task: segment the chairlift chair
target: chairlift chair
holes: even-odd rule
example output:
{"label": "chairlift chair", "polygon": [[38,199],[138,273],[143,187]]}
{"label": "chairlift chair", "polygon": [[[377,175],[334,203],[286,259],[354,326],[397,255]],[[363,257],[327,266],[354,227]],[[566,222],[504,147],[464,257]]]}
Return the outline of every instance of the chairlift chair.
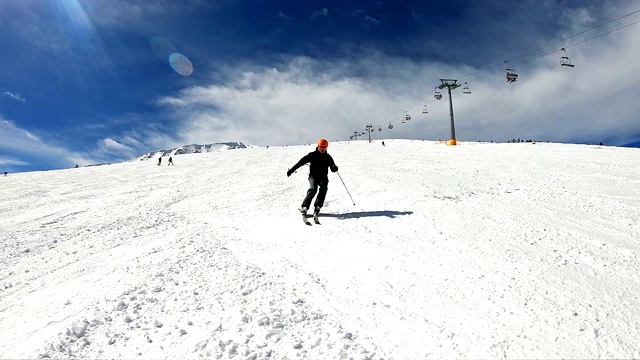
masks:
{"label": "chairlift chair", "polygon": [[393,129],[393,125],[390,123],[389,122],[388,129],[392,130],[390,129]]}
{"label": "chairlift chair", "polygon": [[506,72],[506,81],[510,83],[511,83],[515,82],[518,78],[518,74],[514,70],[507,67],[507,62],[505,59],[504,63]]}
{"label": "chairlift chair", "polygon": [[425,114],[429,113],[428,112],[427,106],[425,104],[422,110],[422,113]]}
{"label": "chairlift chair", "polygon": [[378,128],[378,131],[381,132],[383,130],[380,126],[380,128]]}
{"label": "chairlift chair", "polygon": [[434,94],[434,98],[437,100],[441,100],[442,96],[442,94],[438,91],[436,90],[438,89],[436,86],[435,90],[436,89]]}
{"label": "chairlift chair", "polygon": [[462,92],[464,94],[471,94],[471,90],[469,88],[467,84],[467,82],[464,82],[465,86],[463,87]]}
{"label": "chairlift chair", "polygon": [[561,66],[565,66],[573,68],[574,66],[569,59],[565,48],[560,49],[565,52],[565,56],[561,57],[560,61],[561,65]]}
{"label": "chairlift chair", "polygon": [[406,121],[410,121],[411,119],[411,117],[408,113],[407,111],[406,114],[404,117],[404,118]]}

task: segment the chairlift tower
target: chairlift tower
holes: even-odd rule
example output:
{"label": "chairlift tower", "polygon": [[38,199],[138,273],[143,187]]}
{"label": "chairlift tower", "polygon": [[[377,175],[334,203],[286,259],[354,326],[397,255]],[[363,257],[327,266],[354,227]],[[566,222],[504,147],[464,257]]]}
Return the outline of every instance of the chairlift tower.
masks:
{"label": "chairlift tower", "polygon": [[448,145],[457,145],[455,133],[454,118],[452,100],[451,90],[460,87],[458,80],[450,79],[440,79],[441,83],[437,88],[442,89],[446,88],[448,89],[450,113],[450,119],[451,135],[449,140]]}
{"label": "chairlift tower", "polygon": [[371,133],[373,126],[374,125],[369,124],[367,126],[366,124],[366,129],[368,133],[369,143],[371,143]]}

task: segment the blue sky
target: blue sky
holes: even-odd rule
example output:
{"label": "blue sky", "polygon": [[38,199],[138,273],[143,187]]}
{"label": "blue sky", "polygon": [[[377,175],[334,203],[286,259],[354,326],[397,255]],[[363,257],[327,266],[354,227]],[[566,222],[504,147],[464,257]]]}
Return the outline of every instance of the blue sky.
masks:
{"label": "blue sky", "polygon": [[[0,171],[31,171],[128,160],[147,152],[186,144],[237,141],[259,146],[310,143],[322,137],[335,141],[365,130],[367,123],[376,127],[375,138],[449,139],[448,96],[437,102],[432,93],[440,78],[454,78],[467,83],[473,94],[453,93],[457,139],[468,141],[504,141],[509,138],[620,145],[640,141],[640,102],[640,24],[612,31],[640,20],[639,12],[594,29],[598,25],[639,10],[638,1],[340,1],[60,0],[1,0],[0,5],[0,51]],[[503,59],[520,74],[519,80],[511,85],[505,82]],[[564,46],[575,67],[569,68],[558,65]],[[171,67],[169,55],[185,57],[191,64]],[[399,122],[406,112],[413,116],[408,124]],[[429,114],[420,113],[426,104]]]}

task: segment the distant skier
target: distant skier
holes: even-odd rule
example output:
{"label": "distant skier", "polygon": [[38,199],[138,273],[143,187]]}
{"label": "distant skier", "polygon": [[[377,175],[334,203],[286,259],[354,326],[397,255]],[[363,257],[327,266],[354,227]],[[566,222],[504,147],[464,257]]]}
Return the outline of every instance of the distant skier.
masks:
{"label": "distant skier", "polygon": [[386,146],[383,140],[382,142],[382,146]]}
{"label": "distant skier", "polygon": [[4,174],[5,177],[9,174],[5,171]]}
{"label": "distant skier", "polygon": [[317,144],[316,150],[307,154],[296,163],[292,168],[287,171],[287,177],[291,176],[292,173],[305,164],[310,163],[310,171],[308,179],[309,183],[309,188],[301,206],[300,211],[304,214],[306,214],[316,193],[319,192],[314,204],[314,217],[317,217],[324,203],[328,187],[328,169],[330,168],[332,172],[337,172],[338,168],[335,164],[333,158],[327,152],[327,148],[329,144],[326,139],[320,139]]}
{"label": "distant skier", "polygon": [[157,166],[160,166],[161,165],[162,157],[159,157],[158,161]]}
{"label": "distant skier", "polygon": [[174,166],[174,164],[172,158],[173,157],[169,157],[168,163],[168,167],[169,165]]}

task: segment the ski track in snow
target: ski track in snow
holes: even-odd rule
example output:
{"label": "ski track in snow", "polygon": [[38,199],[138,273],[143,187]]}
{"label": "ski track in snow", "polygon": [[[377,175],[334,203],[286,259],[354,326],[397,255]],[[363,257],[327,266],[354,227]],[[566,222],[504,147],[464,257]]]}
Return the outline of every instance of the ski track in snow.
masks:
{"label": "ski track in snow", "polygon": [[307,186],[305,166],[287,179],[285,170],[314,147],[300,146],[241,149],[216,153],[174,156],[175,167],[156,166],[154,160],[57,171],[15,174],[2,180],[0,303],[0,358],[68,357],[89,358],[352,358],[357,359],[456,358],[640,358],[637,341],[640,337],[640,266],[638,262],[640,230],[639,150],[556,144],[491,144],[465,143],[455,148],[423,141],[387,140],[384,149],[377,143],[332,143],[329,149],[356,203],[354,207],[340,179],[332,173],[320,225],[304,226],[297,211]]}

